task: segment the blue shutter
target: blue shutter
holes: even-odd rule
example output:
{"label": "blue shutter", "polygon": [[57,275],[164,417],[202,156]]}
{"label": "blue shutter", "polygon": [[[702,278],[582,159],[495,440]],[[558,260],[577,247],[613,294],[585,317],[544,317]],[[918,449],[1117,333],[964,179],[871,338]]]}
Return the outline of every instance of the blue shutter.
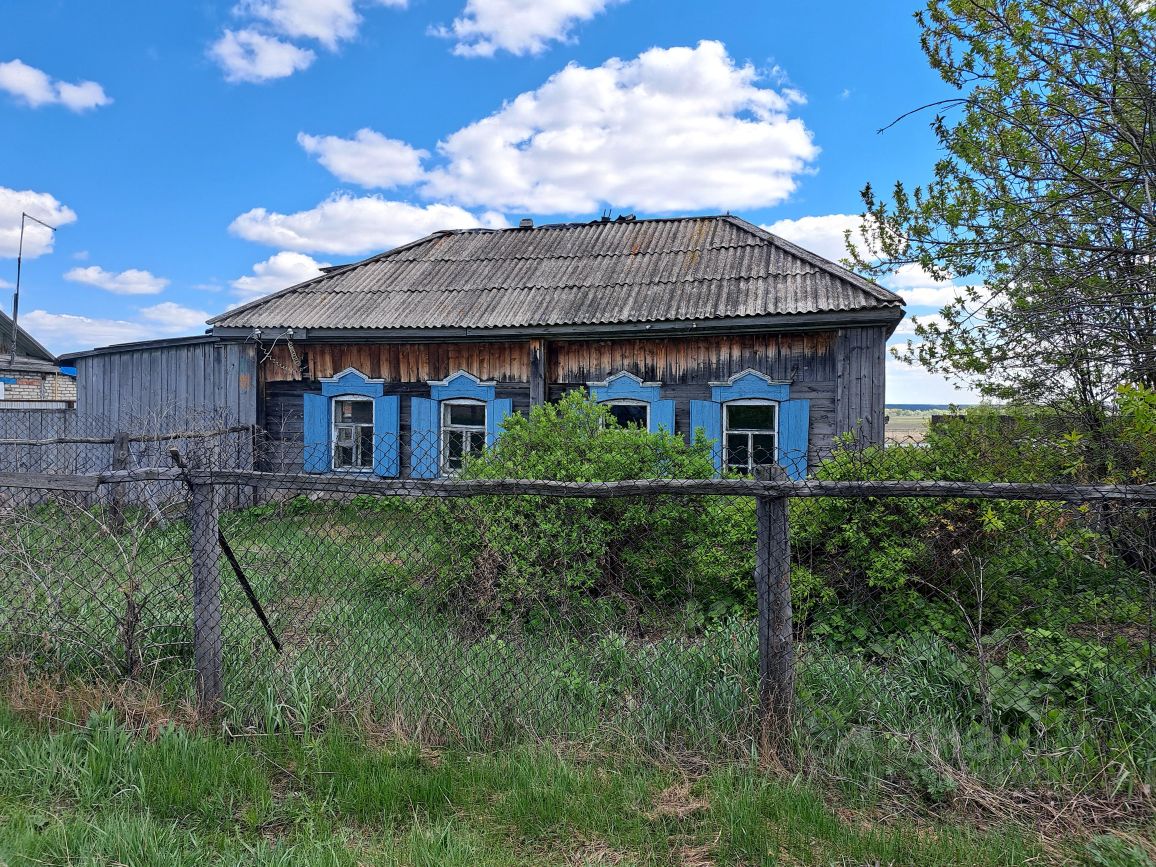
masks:
{"label": "blue shutter", "polygon": [[800,399],[784,401],[779,406],[779,463],[792,480],[801,480],[806,477],[808,470],[809,406],[809,400]]}
{"label": "blue shutter", "polygon": [[304,423],[304,435],[303,470],[308,473],[324,473],[332,470],[332,448],[330,428],[330,398],[317,394],[305,394],[303,407]]}
{"label": "blue shutter", "polygon": [[650,433],[657,433],[661,428],[673,434],[675,429],[675,402],[671,400],[656,400],[650,403]]}
{"label": "blue shutter", "polygon": [[412,397],[411,401],[410,454],[411,476],[415,478],[436,478],[439,473],[439,439],[440,423],[438,402],[426,398]]}
{"label": "blue shutter", "polygon": [[714,401],[692,400],[690,404],[690,424],[692,437],[696,435],[700,427],[704,432],[706,439],[712,443],[712,453],[716,470],[721,471],[722,462],[721,423],[721,404]]}
{"label": "blue shutter", "polygon": [[496,399],[488,402],[486,418],[486,441],[487,447],[492,447],[496,441],[501,431],[501,425],[504,420],[512,411],[512,399]]}
{"label": "blue shutter", "polygon": [[373,463],[374,473],[379,476],[392,477],[398,476],[400,463],[399,458],[400,447],[399,430],[399,398],[395,395],[374,397],[374,450]]}

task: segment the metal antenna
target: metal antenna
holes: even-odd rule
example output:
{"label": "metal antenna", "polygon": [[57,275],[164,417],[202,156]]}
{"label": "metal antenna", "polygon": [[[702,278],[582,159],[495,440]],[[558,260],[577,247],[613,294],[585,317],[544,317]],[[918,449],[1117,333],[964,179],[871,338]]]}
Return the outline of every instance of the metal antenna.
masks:
{"label": "metal antenna", "polygon": [[13,323],[11,341],[10,365],[14,360],[17,345],[18,331],[19,296],[21,281],[23,243],[26,223],[29,219],[55,233],[56,228],[29,214],[22,212],[18,251],[16,283],[13,299],[13,313],[12,317]]}

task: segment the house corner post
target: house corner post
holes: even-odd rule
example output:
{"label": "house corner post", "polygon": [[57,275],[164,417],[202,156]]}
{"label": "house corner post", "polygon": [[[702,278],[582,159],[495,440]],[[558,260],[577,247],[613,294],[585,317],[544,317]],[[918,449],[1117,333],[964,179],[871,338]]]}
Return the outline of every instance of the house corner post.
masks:
{"label": "house corner post", "polygon": [[215,488],[210,478],[201,468],[194,466],[189,478],[190,499],[188,516],[192,570],[193,630],[197,704],[200,712],[206,716],[213,716],[218,711],[222,695],[222,666],[223,656],[221,592],[219,570],[220,553],[218,515]]}
{"label": "house corner post", "polygon": [[529,385],[530,407],[539,406],[545,404],[547,395],[546,380],[546,362],[547,342],[541,338],[531,338],[529,342]]}
{"label": "house corner post", "polygon": [[[757,549],[754,577],[757,595],[759,672],[758,739],[760,761],[788,765],[788,744],[794,711],[795,657],[791,592],[787,497],[779,495],[759,495],[756,502]],[[786,475],[780,466],[758,468],[757,476],[760,481],[786,481]]]}

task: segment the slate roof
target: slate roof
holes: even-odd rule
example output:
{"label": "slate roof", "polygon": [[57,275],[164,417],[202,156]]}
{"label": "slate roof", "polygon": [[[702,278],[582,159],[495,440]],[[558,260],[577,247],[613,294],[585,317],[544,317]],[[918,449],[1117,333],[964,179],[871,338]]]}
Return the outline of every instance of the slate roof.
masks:
{"label": "slate roof", "polygon": [[57,359],[22,327],[17,327],[15,354],[12,350],[12,342],[13,320],[4,311],[0,311],[0,369],[48,372],[57,371]]}
{"label": "slate roof", "polygon": [[356,263],[329,270],[318,277],[220,315],[209,322],[217,328],[394,329],[487,329],[667,322],[893,309],[894,318],[899,318],[902,298],[832,262],[730,215],[646,220],[625,219],[497,230],[445,231]]}

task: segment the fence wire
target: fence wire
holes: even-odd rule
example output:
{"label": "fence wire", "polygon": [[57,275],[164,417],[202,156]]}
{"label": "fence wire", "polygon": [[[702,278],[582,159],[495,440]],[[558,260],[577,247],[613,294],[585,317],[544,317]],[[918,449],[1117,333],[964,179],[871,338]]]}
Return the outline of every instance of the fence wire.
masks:
{"label": "fence wire", "polygon": [[[532,738],[622,745],[724,758],[772,751],[783,763],[844,778],[871,776],[935,799],[948,795],[964,775],[995,785],[1127,790],[1156,783],[1156,692],[1152,654],[1156,612],[1156,501],[1140,487],[1059,473],[1038,445],[997,438],[999,449],[952,465],[952,447],[926,443],[842,449],[803,468],[775,464],[757,471],[765,480],[799,478],[791,497],[669,492],[663,480],[742,480],[716,445],[607,425],[603,421],[565,433],[516,425],[490,446],[467,444],[449,465],[438,442],[436,478],[380,482],[374,472],[249,473],[267,458],[260,436],[229,432],[153,441],[123,469],[155,468],[158,478],[110,482],[104,457],[71,472],[105,474],[102,483],[54,491],[52,480],[0,488],[0,645],[6,665],[57,676],[142,681],[174,702],[218,693],[231,724],[262,730],[353,714],[421,742],[492,746]],[[905,480],[969,483],[929,496],[863,496],[852,483]],[[1035,482],[1037,497],[990,498],[973,483]],[[558,495],[541,494],[540,479],[586,484]],[[177,447],[191,473],[178,477],[162,450]]]}

